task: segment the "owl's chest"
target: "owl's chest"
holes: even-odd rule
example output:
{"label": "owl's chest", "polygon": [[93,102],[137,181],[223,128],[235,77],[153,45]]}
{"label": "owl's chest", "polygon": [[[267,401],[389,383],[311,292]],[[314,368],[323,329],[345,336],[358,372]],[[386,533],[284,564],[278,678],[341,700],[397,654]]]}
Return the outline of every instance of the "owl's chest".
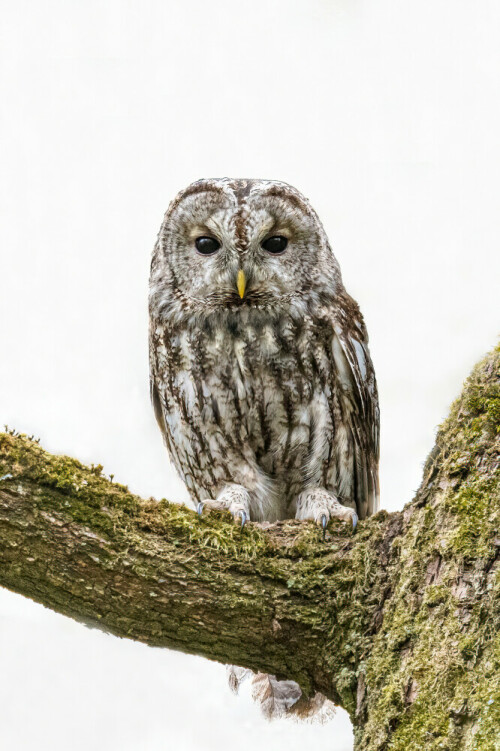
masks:
{"label": "owl's chest", "polygon": [[219,448],[241,446],[249,447],[268,472],[279,471],[303,460],[309,441],[311,415],[318,392],[328,391],[330,367],[327,352],[327,344],[318,332],[306,326],[296,328],[286,321],[278,325],[266,324],[259,326],[221,327],[213,331],[182,331],[170,338],[167,347],[169,393],[167,399],[178,430],[189,430],[192,423],[200,426],[208,443],[217,444]]}

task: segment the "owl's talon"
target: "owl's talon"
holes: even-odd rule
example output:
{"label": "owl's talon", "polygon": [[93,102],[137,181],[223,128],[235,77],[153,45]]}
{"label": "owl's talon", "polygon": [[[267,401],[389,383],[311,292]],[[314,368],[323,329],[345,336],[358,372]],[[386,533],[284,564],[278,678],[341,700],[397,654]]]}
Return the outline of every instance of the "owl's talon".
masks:
{"label": "owl's talon", "polygon": [[356,512],[354,510],[353,513],[352,518],[353,532],[354,532],[356,528],[358,521],[358,516]]}
{"label": "owl's talon", "polygon": [[245,511],[244,510],[240,510],[236,512],[239,515],[241,515],[241,529],[242,531],[244,527],[247,520],[247,515]]}
{"label": "owl's talon", "polygon": [[203,512],[204,504],[203,502],[199,502],[197,506],[197,513],[199,517],[201,517]]}
{"label": "owl's talon", "polygon": [[325,539],[326,533],[326,529],[328,522],[327,516],[324,514],[322,514],[320,519],[323,532],[323,540]]}

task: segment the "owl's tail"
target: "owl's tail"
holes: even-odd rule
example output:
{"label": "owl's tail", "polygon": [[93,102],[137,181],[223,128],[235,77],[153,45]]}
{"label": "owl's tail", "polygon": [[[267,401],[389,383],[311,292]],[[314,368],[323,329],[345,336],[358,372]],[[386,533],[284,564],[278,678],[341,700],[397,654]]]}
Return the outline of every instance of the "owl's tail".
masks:
{"label": "owl's tail", "polygon": [[252,698],[260,705],[263,715],[269,720],[285,717],[291,717],[297,720],[303,720],[323,724],[331,719],[335,712],[335,705],[319,692],[309,698],[303,695],[299,685],[291,680],[277,681],[276,676],[263,673],[255,673],[251,670],[235,666],[227,666],[229,685],[233,693],[238,693],[241,684],[251,677],[251,686]]}

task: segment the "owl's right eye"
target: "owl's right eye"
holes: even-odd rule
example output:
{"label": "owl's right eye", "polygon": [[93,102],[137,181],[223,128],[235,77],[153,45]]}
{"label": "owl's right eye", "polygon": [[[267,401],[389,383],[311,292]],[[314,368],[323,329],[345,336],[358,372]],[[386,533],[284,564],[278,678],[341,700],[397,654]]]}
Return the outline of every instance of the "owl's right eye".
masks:
{"label": "owl's right eye", "polygon": [[206,236],[202,236],[195,239],[195,245],[198,252],[204,255],[211,255],[215,253],[221,247],[219,242],[215,238]]}

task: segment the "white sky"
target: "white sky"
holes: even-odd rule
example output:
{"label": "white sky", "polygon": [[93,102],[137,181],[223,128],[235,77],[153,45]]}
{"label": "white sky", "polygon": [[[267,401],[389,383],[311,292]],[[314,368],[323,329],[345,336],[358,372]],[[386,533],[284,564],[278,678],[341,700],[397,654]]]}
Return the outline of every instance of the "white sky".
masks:
{"label": "white sky", "polygon": [[[496,342],[499,327],[500,7],[494,0],[306,0],[253,0],[252,4],[221,0],[1,0],[0,5],[0,263],[1,297],[0,422],[40,437],[45,448],[97,463],[140,494],[182,500],[188,497],[170,468],[149,406],[147,360],[147,285],[149,257],[164,211],[175,193],[194,178],[216,176],[277,178],[292,183],[310,198],[324,223],[342,268],[347,288],[360,303],[368,324],[381,398],[382,436],[382,507],[400,509],[415,490],[437,426],[474,362]],[[313,744],[316,751],[350,751],[353,741],[345,713],[324,727],[263,721],[247,696],[236,699],[227,690],[224,668],[199,658],[151,649],[93,632],[10,593],[0,591],[0,714],[4,747],[23,751],[99,749],[147,751],[272,747],[276,751],[294,751]]]}

